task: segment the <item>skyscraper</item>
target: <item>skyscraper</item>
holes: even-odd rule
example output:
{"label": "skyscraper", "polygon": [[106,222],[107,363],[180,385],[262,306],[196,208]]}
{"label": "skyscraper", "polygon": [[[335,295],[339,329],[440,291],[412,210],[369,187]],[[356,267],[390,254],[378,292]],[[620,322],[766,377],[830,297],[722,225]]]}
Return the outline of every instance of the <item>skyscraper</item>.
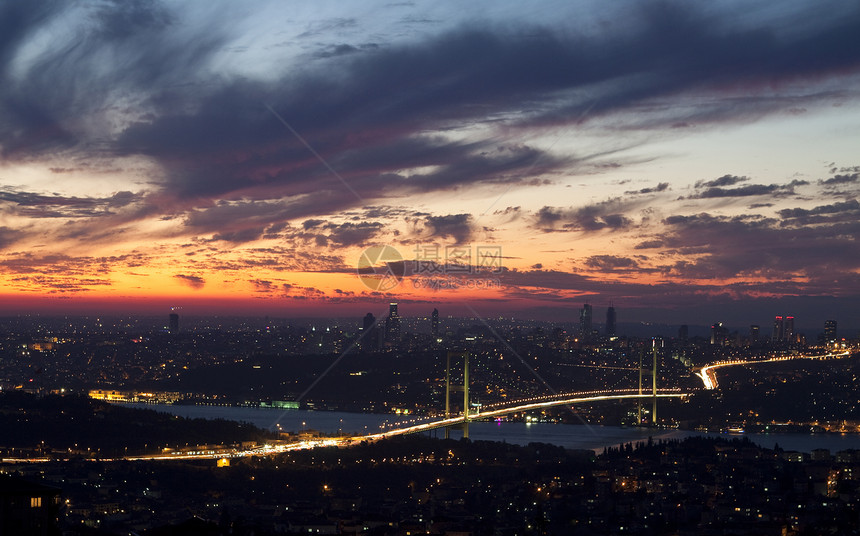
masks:
{"label": "skyscraper", "polygon": [[586,302],[580,312],[580,338],[583,340],[587,340],[591,338],[592,332],[592,306]]}
{"label": "skyscraper", "polygon": [[784,338],[784,320],[782,316],[776,316],[774,322],[773,326],[773,330],[771,339],[773,343],[780,343]]}
{"label": "skyscraper", "polygon": [[606,325],[606,329],[605,329],[607,337],[612,337],[616,335],[616,312],[614,306],[610,304],[609,308],[607,310]]}
{"label": "skyscraper", "polygon": [[837,320],[826,320],[824,324],[824,332],[825,342],[830,343],[836,342],[837,338]]}
{"label": "skyscraper", "polygon": [[368,312],[365,316],[363,320],[363,328],[364,332],[369,332],[374,326],[376,319],[372,313]]}
{"label": "skyscraper", "polygon": [[363,319],[363,333],[359,344],[361,348],[370,351],[378,349],[379,339],[376,323],[376,319],[372,313],[368,312]]}
{"label": "skyscraper", "polygon": [[760,332],[760,327],[757,325],[750,325],[750,343],[754,345],[759,342]]}
{"label": "skyscraper", "polygon": [[711,345],[718,345],[722,346],[726,344],[729,332],[722,322],[717,322],[711,325]]}
{"label": "skyscraper", "polygon": [[687,341],[688,337],[688,331],[689,333],[688,325],[684,324],[686,325],[681,325],[679,328],[678,336],[681,341],[685,343]]}
{"label": "skyscraper", "polygon": [[398,306],[397,302],[391,302],[389,306],[389,314],[386,320],[385,329],[385,341],[387,345],[394,346],[398,344],[400,340],[400,318],[398,314]]}
{"label": "skyscraper", "polygon": [[179,329],[179,315],[176,313],[170,313],[169,318],[169,333],[174,334],[178,333]]}
{"label": "skyscraper", "polygon": [[438,309],[434,308],[431,317],[431,333],[434,337],[438,337],[439,331],[439,314]]}
{"label": "skyscraper", "polygon": [[795,342],[794,319],[793,315],[785,317],[784,340],[790,344]]}

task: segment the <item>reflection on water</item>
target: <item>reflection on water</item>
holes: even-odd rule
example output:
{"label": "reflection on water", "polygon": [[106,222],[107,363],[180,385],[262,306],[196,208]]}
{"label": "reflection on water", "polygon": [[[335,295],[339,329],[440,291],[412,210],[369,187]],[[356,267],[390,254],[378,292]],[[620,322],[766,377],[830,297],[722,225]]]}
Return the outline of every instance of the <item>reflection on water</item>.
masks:
{"label": "reflection on water", "polygon": [[[214,406],[156,405],[139,406],[183,417],[213,419],[220,418],[250,423],[265,429],[288,431],[316,430],[330,434],[362,434],[382,431],[390,424],[414,420],[411,416],[338,412]],[[470,436],[472,440],[491,440],[523,445],[534,442],[549,443],[573,449],[585,449],[600,452],[606,447],[632,442],[647,441],[649,436],[656,440],[674,440],[692,436],[717,435],[678,430],[656,430],[589,425],[507,422],[474,422],[470,424]],[[860,449],[860,434],[806,434],[774,433],[770,434],[720,434],[724,437],[746,437],[763,447],[772,448],[777,442],[782,449],[810,452],[814,449],[825,448],[833,452],[848,449]],[[428,434],[442,437],[442,430]],[[452,437],[459,438],[461,433],[453,430]]]}

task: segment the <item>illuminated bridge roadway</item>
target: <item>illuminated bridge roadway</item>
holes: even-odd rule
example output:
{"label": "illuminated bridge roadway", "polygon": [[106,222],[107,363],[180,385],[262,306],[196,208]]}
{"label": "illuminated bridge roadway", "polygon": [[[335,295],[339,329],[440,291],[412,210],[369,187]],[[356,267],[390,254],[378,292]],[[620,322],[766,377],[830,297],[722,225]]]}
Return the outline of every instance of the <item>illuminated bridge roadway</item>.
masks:
{"label": "illuminated bridge roadway", "polygon": [[[287,444],[268,444],[248,449],[231,451],[174,453],[121,458],[127,460],[166,460],[189,459],[210,459],[261,456],[312,448],[330,446],[348,446],[367,441],[374,441],[394,436],[424,432],[434,429],[460,424],[466,421],[473,421],[501,417],[507,415],[557,406],[565,406],[615,400],[653,399],[653,392],[639,394],[638,389],[627,389],[566,393],[557,395],[537,397],[507,403],[503,405],[485,406],[480,411],[470,412],[467,419],[461,414],[448,418],[433,418],[424,423],[394,428],[382,432],[358,436],[342,437],[316,438]],[[681,398],[689,395],[677,389],[659,389],[656,398]]]}
{"label": "illuminated bridge roadway", "polygon": [[781,355],[770,358],[751,360],[738,360],[724,361],[711,364],[703,367],[695,374],[702,379],[705,389],[712,390],[718,388],[718,383],[716,374],[716,370],[724,367],[744,365],[753,365],[761,363],[766,363],[786,361],[801,359],[811,359],[815,360],[830,359],[839,359],[849,357],[853,355],[848,351],[840,353],[830,353],[818,355],[807,355],[803,354],[791,355]]}

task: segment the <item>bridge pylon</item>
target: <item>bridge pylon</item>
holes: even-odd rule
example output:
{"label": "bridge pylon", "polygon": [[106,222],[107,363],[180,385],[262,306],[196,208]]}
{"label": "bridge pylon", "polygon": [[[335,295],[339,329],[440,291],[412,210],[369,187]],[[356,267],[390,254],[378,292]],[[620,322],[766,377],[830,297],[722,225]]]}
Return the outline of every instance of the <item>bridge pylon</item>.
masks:
{"label": "bridge pylon", "polygon": [[[448,419],[451,415],[451,392],[463,391],[463,412],[464,420],[462,424],[454,426],[462,428],[464,438],[469,438],[469,353],[466,351],[451,351],[447,352],[446,367],[445,411],[445,418]],[[452,358],[462,357],[463,361],[463,384],[457,385],[451,383],[451,364]],[[452,426],[446,426],[444,436],[447,440],[449,437],[449,433]]]}
{"label": "bridge pylon", "polygon": [[[652,366],[650,370],[652,377],[652,408],[651,421],[655,426],[657,422],[657,377],[658,355],[657,339],[652,339]],[[643,425],[643,410],[642,406],[643,396],[643,373],[650,371],[643,366],[645,349],[644,347],[640,349],[638,373],[639,371],[638,386],[638,424]]]}

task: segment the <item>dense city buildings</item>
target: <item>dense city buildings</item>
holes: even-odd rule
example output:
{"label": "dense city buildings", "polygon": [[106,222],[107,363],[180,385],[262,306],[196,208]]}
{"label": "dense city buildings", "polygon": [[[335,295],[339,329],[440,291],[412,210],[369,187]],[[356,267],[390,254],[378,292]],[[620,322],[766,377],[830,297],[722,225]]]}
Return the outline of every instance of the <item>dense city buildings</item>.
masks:
{"label": "dense city buildings", "polygon": [[[61,506],[53,516],[68,534],[111,534],[115,530],[192,530],[191,524],[218,527],[222,519],[237,535],[252,530],[258,535],[315,531],[391,534],[464,532],[469,533],[558,533],[588,527],[594,533],[730,530],[741,535],[809,530],[811,518],[822,515],[822,526],[841,529],[841,519],[856,513],[850,451],[802,452],[718,443],[660,443],[577,453],[548,445],[524,448],[480,441],[439,443],[424,435],[401,444],[373,442],[286,454],[286,445],[340,436],[348,422],[329,432],[295,429],[260,430],[227,421],[182,421],[165,413],[125,414],[127,404],[249,409],[257,411],[326,413],[342,411],[404,416],[421,423],[444,417],[446,375],[455,387],[465,383],[462,368],[446,373],[445,355],[469,355],[469,414],[520,401],[544,401],[554,393],[636,392],[640,368],[645,367],[644,387],[672,388],[689,394],[683,398],[636,402],[619,400],[517,411],[501,419],[529,426],[603,425],[604,429],[648,423],[656,433],[813,433],[822,438],[860,434],[857,341],[851,339],[823,348],[832,335],[811,332],[809,339],[823,344],[808,346],[801,331],[793,344],[757,344],[755,335],[719,322],[709,327],[617,324],[614,336],[606,326],[593,326],[589,340],[580,337],[582,322],[555,323],[513,319],[440,318],[437,309],[427,316],[403,316],[398,304],[392,301],[382,329],[372,313],[347,320],[209,319],[184,318],[181,333],[165,333],[162,319],[0,319],[0,459],[0,471],[32,484],[60,488]],[[495,494],[482,495],[466,474],[456,477],[445,468],[501,468],[496,486],[517,498],[506,509]],[[700,374],[704,365],[737,361],[744,365],[718,369],[718,386],[709,390]],[[766,468],[745,479],[746,496],[729,479],[733,470],[747,472],[767,459]],[[127,456],[200,456],[197,460],[114,462]],[[817,501],[813,517],[791,513],[796,501]],[[388,491],[411,483],[415,484],[403,498]],[[562,458],[570,471],[581,460],[583,469],[566,474],[556,463]],[[680,499],[684,505],[680,519],[667,505]],[[647,506],[651,515],[635,516],[622,513]],[[733,511],[739,501],[755,505],[748,511]],[[453,413],[466,406],[458,390]],[[525,499],[537,492],[539,509]],[[315,490],[300,488],[299,481],[312,482]],[[772,478],[792,485],[772,487]]]}

